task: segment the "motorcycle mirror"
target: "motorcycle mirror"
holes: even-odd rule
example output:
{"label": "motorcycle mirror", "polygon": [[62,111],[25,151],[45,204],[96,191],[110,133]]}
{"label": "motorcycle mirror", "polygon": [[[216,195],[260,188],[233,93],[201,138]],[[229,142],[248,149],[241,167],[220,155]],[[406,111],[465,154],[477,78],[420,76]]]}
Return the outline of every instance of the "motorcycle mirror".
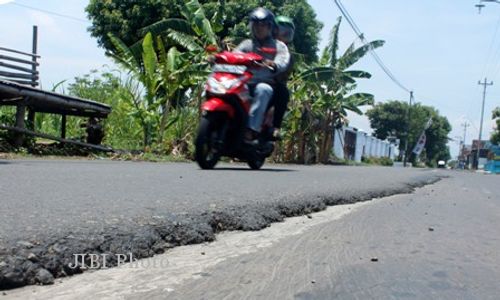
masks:
{"label": "motorcycle mirror", "polygon": [[208,45],[205,47],[205,51],[209,53],[217,52],[218,51],[218,47],[215,45]]}

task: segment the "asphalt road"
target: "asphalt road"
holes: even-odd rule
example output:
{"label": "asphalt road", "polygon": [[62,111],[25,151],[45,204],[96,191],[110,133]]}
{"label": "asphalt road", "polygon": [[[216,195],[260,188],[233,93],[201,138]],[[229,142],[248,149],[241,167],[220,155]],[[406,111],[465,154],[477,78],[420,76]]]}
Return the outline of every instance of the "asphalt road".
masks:
{"label": "asphalt road", "polygon": [[[253,171],[244,165],[221,164],[218,169],[211,171],[200,170],[194,163],[158,163],[99,161],[12,160],[0,162],[0,259],[0,290],[32,284],[53,282],[53,278],[80,273],[84,268],[68,268],[75,254],[86,253],[111,254],[132,253],[135,258],[146,258],[176,246],[213,241],[217,232],[229,230],[259,230],[286,217],[301,215],[324,209],[328,205],[357,202],[394,194],[411,192],[413,187],[435,182],[443,173],[430,170],[417,170],[376,167],[300,166],[284,165],[266,166],[263,170]],[[111,259],[106,263],[113,266],[118,261]]]}
{"label": "asphalt road", "polygon": [[392,193],[407,189],[409,184],[419,183],[436,175],[430,171],[369,167],[296,166],[288,165],[267,166],[261,171],[252,171],[245,165],[224,165],[213,171],[201,171],[195,164],[181,163],[162,163],[95,161],[62,161],[30,160],[26,161],[0,161],[0,207],[1,211],[0,226],[0,241],[24,240],[35,240],[50,234],[60,235],[76,231],[93,231],[111,225],[125,225],[155,218],[199,213],[227,208],[274,203],[281,200],[286,201],[310,199],[317,197],[328,197],[349,198],[369,194]]}
{"label": "asphalt road", "polygon": [[[396,196],[374,201],[344,218],[316,226],[301,234],[285,240],[254,254],[229,259],[213,268],[204,271],[207,275],[195,280],[187,281],[168,296],[172,299],[498,299],[500,294],[500,176],[488,176],[472,174],[454,174],[453,177],[418,190],[415,194]],[[158,291],[143,295],[153,299],[166,294]]]}
{"label": "asphalt road", "polygon": [[449,172],[450,177],[418,189],[412,194],[397,195],[356,204],[336,206],[310,216],[292,218],[257,232],[222,233],[214,243],[179,247],[151,259],[167,264],[149,262],[138,267],[124,266],[72,277],[48,287],[28,287],[7,292],[5,299],[43,299],[47,297],[54,299],[315,299],[497,299],[500,294],[500,251],[500,198],[498,194],[500,176],[465,173]]}

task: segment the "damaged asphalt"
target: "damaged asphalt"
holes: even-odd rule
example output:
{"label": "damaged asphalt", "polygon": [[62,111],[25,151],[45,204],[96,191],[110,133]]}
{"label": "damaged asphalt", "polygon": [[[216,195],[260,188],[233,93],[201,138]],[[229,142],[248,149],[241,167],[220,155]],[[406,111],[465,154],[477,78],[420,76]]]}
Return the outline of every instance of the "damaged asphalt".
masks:
{"label": "damaged asphalt", "polygon": [[59,161],[26,160],[22,161],[5,161],[0,167],[0,210],[0,289],[4,290],[31,284],[51,284],[55,278],[81,273],[92,263],[86,255],[84,263],[74,266],[76,254],[97,254],[99,260],[95,265],[110,267],[118,264],[117,255],[131,253],[134,260],[149,257],[176,246],[214,241],[216,232],[227,230],[259,230],[285,218],[323,210],[326,206],[358,202],[391,195],[412,192],[415,188],[438,181],[445,173],[428,170],[369,167],[267,165],[260,171],[250,171],[243,165],[221,164],[217,170],[201,171],[194,164],[178,163],[147,163],[96,161]]}

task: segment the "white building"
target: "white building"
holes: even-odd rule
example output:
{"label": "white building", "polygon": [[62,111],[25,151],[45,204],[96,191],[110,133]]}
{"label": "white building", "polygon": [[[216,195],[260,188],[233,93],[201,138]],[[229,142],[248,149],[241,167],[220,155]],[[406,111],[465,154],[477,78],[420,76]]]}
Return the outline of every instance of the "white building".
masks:
{"label": "white building", "polygon": [[357,162],[361,162],[362,157],[374,157],[378,158],[383,157],[387,157],[393,159],[396,157],[396,152],[398,148],[397,144],[387,141],[383,141],[372,136],[363,131],[353,127],[344,126],[343,128],[334,130],[333,149],[335,156],[342,159],[348,159]]}

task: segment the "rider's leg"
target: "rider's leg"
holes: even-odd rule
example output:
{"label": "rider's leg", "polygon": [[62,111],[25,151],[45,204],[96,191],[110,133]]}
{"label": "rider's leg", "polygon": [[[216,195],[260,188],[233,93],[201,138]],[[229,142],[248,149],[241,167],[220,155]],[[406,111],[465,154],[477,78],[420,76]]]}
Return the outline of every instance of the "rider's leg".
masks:
{"label": "rider's leg", "polygon": [[274,97],[273,95],[274,103],[274,109],[273,126],[276,128],[281,128],[283,117],[286,111],[288,103],[290,98],[290,94],[286,84],[282,83],[277,83],[274,87]]}
{"label": "rider's leg", "polygon": [[254,91],[254,95],[249,115],[249,120],[248,127],[255,132],[260,132],[266,109],[271,98],[273,93],[273,88],[269,84],[265,83],[258,83],[255,87]]}

